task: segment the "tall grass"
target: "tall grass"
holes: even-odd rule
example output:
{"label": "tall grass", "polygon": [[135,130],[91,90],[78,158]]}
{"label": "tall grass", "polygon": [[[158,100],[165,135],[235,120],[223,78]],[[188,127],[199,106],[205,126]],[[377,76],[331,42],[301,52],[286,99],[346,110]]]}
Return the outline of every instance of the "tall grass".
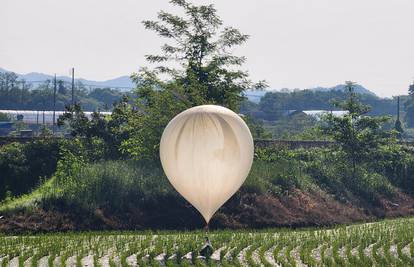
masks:
{"label": "tall grass", "polygon": [[55,187],[59,189],[56,193],[52,192],[51,197],[60,199],[79,206],[86,209],[92,210],[98,207],[105,207],[111,209],[119,209],[123,207],[127,207],[133,203],[159,197],[159,196],[173,193],[172,188],[162,171],[158,166],[149,166],[138,162],[132,161],[105,161],[94,163],[85,164],[72,169],[71,175],[59,174],[56,178],[55,183]]}
{"label": "tall grass", "polygon": [[[30,194],[7,202],[0,205],[0,211],[40,204],[53,204],[55,200],[90,210],[103,207],[112,210],[119,210],[128,206],[151,202],[155,205],[158,199],[167,197],[176,200],[181,198],[168,181],[160,165],[155,163],[139,162],[131,160],[105,161],[92,162],[84,160],[84,157],[67,151],[58,163],[57,170],[52,179]],[[279,196],[298,189],[305,190],[312,188],[320,188],[343,198],[360,198],[376,204],[380,196],[392,197],[397,183],[385,176],[387,172],[373,169],[365,165],[359,165],[354,173],[345,162],[341,153],[336,151],[323,149],[307,150],[298,150],[270,149],[268,150],[258,150],[250,173],[242,187],[241,192],[268,194]]]}
{"label": "tall grass", "polygon": [[[65,166],[63,173],[59,171],[54,182],[54,186],[56,190],[47,192],[51,198],[60,199],[87,209],[92,210],[98,207],[105,207],[111,209],[119,209],[138,202],[154,201],[158,198],[168,195],[179,197],[172,187],[163,172],[160,166],[154,164],[150,166],[141,162],[130,161],[104,161],[95,163],[81,164],[72,163],[69,172]],[[246,192],[265,193],[270,192],[277,195],[294,188],[304,188],[310,182],[309,177],[301,176],[301,170],[299,166],[286,161],[273,164],[264,161],[258,160],[254,162],[251,172],[243,186],[242,190]]]}

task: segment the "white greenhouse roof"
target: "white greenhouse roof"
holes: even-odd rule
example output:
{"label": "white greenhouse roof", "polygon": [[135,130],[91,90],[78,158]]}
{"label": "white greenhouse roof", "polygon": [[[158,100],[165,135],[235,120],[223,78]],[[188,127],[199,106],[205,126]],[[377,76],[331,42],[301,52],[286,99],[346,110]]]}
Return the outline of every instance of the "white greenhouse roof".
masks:
{"label": "white greenhouse roof", "polygon": [[334,116],[338,117],[342,117],[349,113],[347,112],[349,111],[338,111],[320,110],[305,110],[301,112],[305,113],[307,115],[314,117],[319,117],[319,118],[324,115],[331,114]]}
{"label": "white greenhouse roof", "polygon": [[[6,114],[13,120],[17,120],[17,116],[22,115],[23,115],[23,122],[29,124],[43,124],[43,122],[46,124],[53,124],[53,111],[42,111],[22,110],[0,110],[0,113]],[[56,111],[55,114],[55,123],[59,117],[59,116],[63,115],[64,111]],[[84,112],[85,115],[90,119],[92,116],[92,112]],[[111,115],[111,112],[101,112],[99,113],[105,115],[103,116]]]}

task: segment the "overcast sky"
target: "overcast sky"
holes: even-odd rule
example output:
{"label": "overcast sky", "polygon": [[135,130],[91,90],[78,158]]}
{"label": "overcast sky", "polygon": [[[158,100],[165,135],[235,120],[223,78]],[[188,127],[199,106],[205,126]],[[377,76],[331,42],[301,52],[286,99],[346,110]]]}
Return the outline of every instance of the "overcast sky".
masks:
{"label": "overcast sky", "polygon": [[[389,96],[407,93],[408,85],[414,80],[414,0],[261,0],[251,1],[229,0],[212,0],[226,25],[235,26],[252,37],[248,43],[235,52],[248,57],[246,67],[254,80],[266,79],[272,88],[309,88],[319,86],[333,86],[348,80],[356,81],[381,96]],[[161,41],[153,32],[146,31],[140,22],[145,19],[155,18],[158,9],[171,10],[168,0],[0,0],[0,67],[20,73],[37,72],[68,75],[72,65],[80,77],[97,80],[104,80],[123,75],[128,75],[145,65],[144,55],[158,51]],[[197,4],[209,2],[197,0]]]}

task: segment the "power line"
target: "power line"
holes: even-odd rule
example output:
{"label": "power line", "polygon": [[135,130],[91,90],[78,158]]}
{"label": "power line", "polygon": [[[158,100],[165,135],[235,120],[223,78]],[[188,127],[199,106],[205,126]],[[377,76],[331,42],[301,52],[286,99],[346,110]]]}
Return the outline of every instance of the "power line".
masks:
{"label": "power line", "polygon": [[72,107],[75,103],[74,94],[74,68],[72,68],[72,84],[71,82],[72,90]]}

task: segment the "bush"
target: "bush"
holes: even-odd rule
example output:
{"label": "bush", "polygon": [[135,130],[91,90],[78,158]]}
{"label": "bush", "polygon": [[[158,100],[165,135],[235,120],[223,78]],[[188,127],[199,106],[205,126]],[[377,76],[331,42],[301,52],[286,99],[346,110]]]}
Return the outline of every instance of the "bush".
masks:
{"label": "bush", "polygon": [[376,158],[377,160],[371,164],[370,168],[376,172],[384,174],[394,186],[396,186],[409,193],[414,194],[414,156],[412,152],[408,152],[400,145],[391,145],[382,147]]}
{"label": "bush", "polygon": [[0,148],[0,172],[1,176],[0,183],[0,200],[4,199],[7,191],[10,196],[17,196],[28,192],[40,183],[43,178],[49,177],[55,172],[57,162],[59,158],[59,145],[57,140],[45,139],[24,144],[18,143],[11,143]]}
{"label": "bush", "polygon": [[123,208],[127,208],[138,203],[142,203],[148,201],[156,201],[160,196],[174,192],[167,179],[163,174],[159,167],[144,165],[138,162],[132,161],[105,161],[93,163],[87,163],[82,159],[66,151],[63,161],[59,162],[58,170],[56,174],[55,186],[58,189],[52,197],[83,208],[89,210],[94,210],[98,208],[104,208],[110,210],[119,212]]}
{"label": "bush", "polygon": [[299,162],[293,160],[279,159],[272,162],[261,160],[255,160],[252,167],[250,174],[243,185],[242,190],[248,192],[261,194],[270,193],[277,196],[283,194],[285,194],[296,189],[306,189],[310,183],[309,175],[303,173]]}
{"label": "bush", "polygon": [[[312,178],[315,184],[321,187],[325,190],[335,195],[339,198],[344,198],[357,197],[376,204],[379,196],[392,196],[394,192],[394,189],[387,177],[382,174],[371,169],[369,165],[365,164],[361,164],[357,165],[355,171],[353,169],[344,158],[346,154],[330,149],[321,150],[319,149],[311,152],[305,157],[308,161],[306,165],[307,167],[306,171]],[[381,164],[380,162],[376,162],[376,164]]]}
{"label": "bush", "polygon": [[[176,200],[181,198],[166,178],[160,165],[130,160],[124,161],[105,161],[91,162],[83,152],[82,146],[77,150],[73,150],[73,146],[62,146],[62,158],[59,162],[55,177],[55,190],[46,193],[44,198],[51,200],[60,200],[69,205],[74,205],[92,211],[98,208],[102,208],[118,212],[123,209],[127,209],[132,205],[145,205],[144,203],[155,205],[162,199],[171,198]],[[278,158],[272,162],[261,160],[255,160],[251,172],[242,188],[242,192],[279,195],[283,194],[296,188],[305,188],[310,182],[310,177],[302,173],[299,161]]]}
{"label": "bush", "polygon": [[304,172],[305,168],[305,163],[300,156],[301,150],[296,151],[280,148],[272,149],[266,148],[264,149],[256,149],[255,159],[250,173],[243,187],[244,190],[257,193],[271,193],[275,195],[284,194],[295,189],[304,189],[304,190],[310,186],[311,182],[310,176]]}

